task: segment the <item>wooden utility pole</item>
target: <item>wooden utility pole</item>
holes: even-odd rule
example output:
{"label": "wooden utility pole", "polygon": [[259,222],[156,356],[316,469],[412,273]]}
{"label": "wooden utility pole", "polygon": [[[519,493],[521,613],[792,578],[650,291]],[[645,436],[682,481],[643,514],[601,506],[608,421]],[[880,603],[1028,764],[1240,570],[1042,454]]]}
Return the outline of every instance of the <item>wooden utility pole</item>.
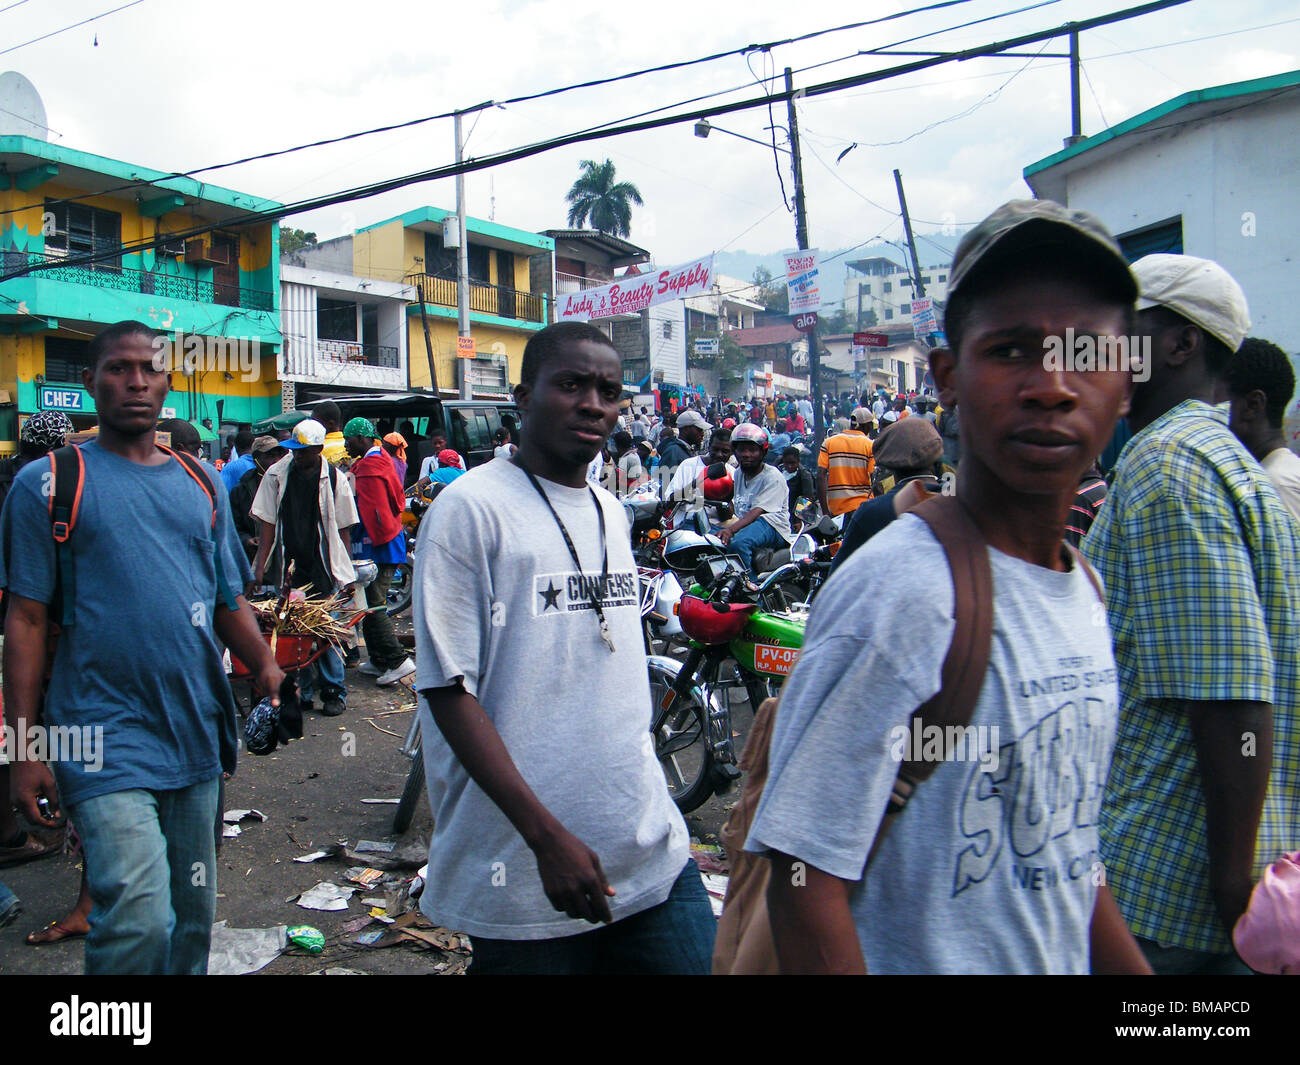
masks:
{"label": "wooden utility pole", "polygon": [[[792,68],[784,69],[785,87],[788,94],[787,107],[796,222],[796,239],[799,250],[809,250],[809,241],[802,165],[792,73]],[[814,436],[816,445],[819,449],[824,436],[824,424],[823,407],[820,386],[820,354],[818,350],[816,329],[808,331],[810,390],[812,394]]]}
{"label": "wooden utility pole", "polygon": [[924,298],[925,292],[920,270],[914,237],[899,170],[895,169],[893,173],[895,181],[910,254],[915,298]]}

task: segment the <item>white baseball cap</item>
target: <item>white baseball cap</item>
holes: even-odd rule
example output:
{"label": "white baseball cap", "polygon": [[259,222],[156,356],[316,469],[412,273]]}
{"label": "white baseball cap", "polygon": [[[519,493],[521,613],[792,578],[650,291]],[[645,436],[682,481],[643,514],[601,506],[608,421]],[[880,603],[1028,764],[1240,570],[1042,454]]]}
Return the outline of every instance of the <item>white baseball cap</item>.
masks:
{"label": "white baseball cap", "polygon": [[282,442],[281,446],[287,449],[294,450],[308,447],[321,446],[325,443],[326,430],[320,422],[310,418],[299,422],[293,427],[290,438]]}
{"label": "white baseball cap", "polygon": [[1251,322],[1245,295],[1238,283],[1218,264],[1209,260],[1180,254],[1151,254],[1140,259],[1131,267],[1140,287],[1137,309],[1142,310],[1155,306],[1167,307],[1220,341],[1232,352],[1236,351],[1250,330]]}

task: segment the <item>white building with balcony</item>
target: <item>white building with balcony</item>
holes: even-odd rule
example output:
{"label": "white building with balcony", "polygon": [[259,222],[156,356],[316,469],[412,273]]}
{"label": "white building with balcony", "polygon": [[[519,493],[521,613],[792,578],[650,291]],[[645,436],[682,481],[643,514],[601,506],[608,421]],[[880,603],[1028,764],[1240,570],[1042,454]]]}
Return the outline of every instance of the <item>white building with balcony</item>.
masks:
{"label": "white building with balcony", "polygon": [[[916,295],[911,269],[883,256],[875,256],[848,262],[843,305],[850,323],[864,329],[878,327],[911,326],[911,304]],[[941,304],[946,301],[949,266],[945,264],[922,267],[921,280],[926,296]],[[874,312],[874,323],[869,312]]]}
{"label": "white building with balcony", "polygon": [[315,269],[281,264],[280,274],[281,296],[281,326],[285,339],[278,358],[278,374],[285,384],[285,402],[290,404],[350,391],[365,392],[404,391],[409,388],[406,307],[417,298],[412,286]]}

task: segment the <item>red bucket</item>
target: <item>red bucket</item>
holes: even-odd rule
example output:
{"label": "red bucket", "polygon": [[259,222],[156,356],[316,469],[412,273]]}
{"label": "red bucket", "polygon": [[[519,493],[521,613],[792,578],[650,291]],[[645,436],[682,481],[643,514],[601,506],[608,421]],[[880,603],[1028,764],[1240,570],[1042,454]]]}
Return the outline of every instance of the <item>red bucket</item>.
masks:
{"label": "red bucket", "polygon": [[[304,668],[319,657],[320,648],[316,639],[312,637],[294,636],[281,636],[277,639],[275,656],[278,665],[287,672]],[[231,652],[232,677],[239,679],[246,679],[252,676],[251,670]],[[263,633],[264,637],[269,643],[270,635]]]}

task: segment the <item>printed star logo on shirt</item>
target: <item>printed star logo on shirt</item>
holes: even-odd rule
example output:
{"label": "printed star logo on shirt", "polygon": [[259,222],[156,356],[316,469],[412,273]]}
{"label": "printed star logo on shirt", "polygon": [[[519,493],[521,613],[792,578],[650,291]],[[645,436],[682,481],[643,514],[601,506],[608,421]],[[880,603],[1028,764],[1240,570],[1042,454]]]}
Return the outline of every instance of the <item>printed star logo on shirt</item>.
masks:
{"label": "printed star logo on shirt", "polygon": [[558,600],[562,592],[562,588],[556,588],[553,581],[549,581],[547,589],[538,591],[539,595],[543,596],[545,603],[543,607],[543,612],[552,608],[558,610]]}

